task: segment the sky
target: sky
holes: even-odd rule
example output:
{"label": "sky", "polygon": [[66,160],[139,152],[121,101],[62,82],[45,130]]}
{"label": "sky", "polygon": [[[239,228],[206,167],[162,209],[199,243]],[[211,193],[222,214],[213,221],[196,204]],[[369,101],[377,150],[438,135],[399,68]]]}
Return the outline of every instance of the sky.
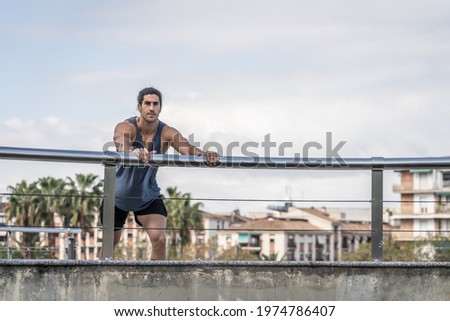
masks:
{"label": "sky", "polygon": [[[136,95],[143,87],[154,86],[163,92],[163,105],[160,119],[204,146],[212,142],[220,144],[227,156],[242,156],[241,148],[226,149],[233,143],[257,142],[253,152],[266,156],[261,144],[268,135],[275,144],[291,143],[293,147],[284,151],[284,157],[301,153],[305,144],[316,142],[325,147],[327,133],[331,133],[334,146],[345,141],[339,152],[340,157],[421,157],[450,155],[449,125],[450,77],[450,2],[443,0],[415,1],[384,0],[370,1],[345,0],[213,1],[48,1],[0,0],[0,91],[0,146],[100,151],[112,138],[113,129],[118,122],[137,114]],[[173,186],[197,199],[224,198],[282,200],[288,193],[298,206],[371,206],[366,202],[334,203],[308,203],[307,200],[370,200],[370,171],[264,170],[185,168],[160,168],[158,178],[161,189]],[[103,176],[103,166],[93,165],[0,160],[0,192],[8,192],[7,187],[24,179],[29,182],[44,176],[72,177],[77,173],[92,173]],[[211,212],[224,212],[239,208],[243,214],[264,210],[271,201],[233,202],[203,200],[204,209]],[[384,196],[386,200],[398,200],[399,196],[392,192],[392,184],[399,184],[399,174],[385,171]],[[327,157],[324,149],[311,151],[313,156]],[[277,148],[272,148],[269,156],[282,156]],[[396,207],[399,203],[388,203],[385,207]]]}

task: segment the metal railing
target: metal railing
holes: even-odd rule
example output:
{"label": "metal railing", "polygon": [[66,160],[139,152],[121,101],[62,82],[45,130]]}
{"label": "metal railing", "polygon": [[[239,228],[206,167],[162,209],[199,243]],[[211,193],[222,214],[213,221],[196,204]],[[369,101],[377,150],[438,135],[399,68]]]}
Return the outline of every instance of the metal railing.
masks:
{"label": "metal railing", "polygon": [[67,233],[68,235],[67,256],[68,260],[72,260],[76,259],[75,249],[76,247],[76,241],[73,235],[81,233],[81,228],[61,228],[39,227],[24,227],[4,226],[0,226],[0,232],[6,232],[7,238],[7,259],[12,259],[12,248],[13,250],[12,241],[12,233],[16,232],[35,233],[54,233],[58,234],[63,233]]}
{"label": "metal railing", "polygon": [[[383,246],[383,170],[420,169],[450,169],[450,157],[383,158],[383,157],[337,159],[333,158],[303,158],[273,157],[269,158],[261,157],[247,157],[221,156],[217,168],[279,169],[314,170],[368,170],[372,171],[371,182],[371,232],[372,260],[383,260],[382,250]],[[119,163],[131,166],[158,166],[181,167],[209,167],[202,156],[170,155],[154,154],[148,164],[141,164],[133,153],[119,153],[115,151],[104,151],[100,152],[90,151],[42,149],[9,147],[0,147],[0,159],[39,161],[102,164],[104,168],[104,213],[102,249],[102,259],[112,259],[114,255],[113,241],[114,231],[115,183],[116,167]]]}

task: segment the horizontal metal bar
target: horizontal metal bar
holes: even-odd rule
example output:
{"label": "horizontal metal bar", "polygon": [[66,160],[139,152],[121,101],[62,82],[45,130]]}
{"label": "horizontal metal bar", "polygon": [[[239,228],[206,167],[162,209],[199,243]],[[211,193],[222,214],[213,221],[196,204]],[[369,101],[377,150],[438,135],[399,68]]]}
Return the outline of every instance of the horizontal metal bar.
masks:
{"label": "horizontal metal bar", "polygon": [[117,162],[116,157],[110,157],[106,154],[102,152],[94,151],[68,150],[43,149],[33,148],[2,147],[0,149],[0,158],[4,159],[21,160],[41,161],[60,162],[68,162],[87,163],[100,164],[105,161],[110,162]]}
{"label": "horizontal metal bar", "polygon": [[[281,157],[255,157],[233,156],[221,156],[216,167],[221,168],[275,169],[342,169],[369,170],[373,169],[388,170],[417,169],[450,169],[450,157],[432,157],[390,158],[375,157],[367,158],[314,158],[316,159]],[[0,147],[0,159],[63,162],[68,162],[102,164],[117,164],[146,166],[193,167],[209,167],[202,156],[154,154],[148,164],[139,163],[137,157],[131,153],[121,153],[113,151],[105,151],[101,152],[93,151],[69,150],[42,149],[10,147]]]}
{"label": "horizontal metal bar", "polygon": [[81,233],[82,229],[80,228],[61,228],[39,227],[22,227],[4,226],[0,226],[0,231],[11,232],[35,232],[56,233],[70,233],[77,234]]}

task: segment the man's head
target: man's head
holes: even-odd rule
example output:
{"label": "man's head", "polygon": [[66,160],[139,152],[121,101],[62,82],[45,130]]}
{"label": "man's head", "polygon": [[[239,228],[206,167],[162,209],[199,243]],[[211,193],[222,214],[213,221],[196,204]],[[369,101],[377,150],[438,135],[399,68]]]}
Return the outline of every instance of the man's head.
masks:
{"label": "man's head", "polygon": [[138,103],[138,105],[141,105],[145,95],[157,95],[159,98],[159,102],[161,107],[162,105],[162,96],[160,91],[152,87],[148,87],[143,89],[139,92],[137,99]]}
{"label": "man's head", "polygon": [[160,91],[152,87],[148,87],[150,88],[145,88],[139,92],[138,99],[137,97],[138,103],[137,107],[140,114],[141,119],[146,122],[151,123],[157,121],[161,110],[161,99],[162,99]]}

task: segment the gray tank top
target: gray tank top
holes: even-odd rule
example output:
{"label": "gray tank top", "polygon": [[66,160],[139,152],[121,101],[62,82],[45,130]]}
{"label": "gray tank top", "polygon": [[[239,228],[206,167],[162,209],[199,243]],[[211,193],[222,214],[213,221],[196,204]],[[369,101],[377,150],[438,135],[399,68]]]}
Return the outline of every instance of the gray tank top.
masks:
{"label": "gray tank top", "polygon": [[[155,178],[159,167],[145,166],[129,166],[119,165],[116,171],[115,198],[116,207],[126,211],[136,211],[144,209],[149,206],[150,203],[160,196],[160,189]],[[149,151],[154,150],[159,154],[161,151],[161,134],[162,130],[165,125],[161,120],[159,124],[153,140],[152,145]],[[133,143],[133,147],[138,148],[144,148],[142,137],[138,129],[135,116],[128,119],[136,127],[136,138]]]}

